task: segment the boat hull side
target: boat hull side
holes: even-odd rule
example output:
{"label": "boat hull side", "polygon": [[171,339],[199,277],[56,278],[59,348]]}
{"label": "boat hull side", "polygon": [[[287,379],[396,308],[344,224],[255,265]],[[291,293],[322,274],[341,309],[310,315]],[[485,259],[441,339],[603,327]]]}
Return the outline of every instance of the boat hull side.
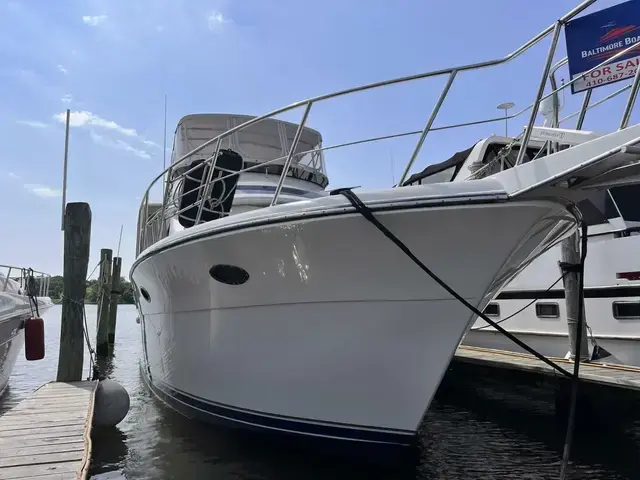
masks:
{"label": "boat hull side", "polygon": [[[146,367],[155,392],[194,412],[252,427],[367,442],[410,443],[460,341],[475,316],[426,275],[391,242],[359,215],[343,215],[224,233],[169,247],[136,263],[131,274],[136,289],[144,289],[149,300],[138,294]],[[568,229],[576,222],[560,205],[549,202],[418,209],[377,215],[426,265],[480,310],[526,259],[547,242],[558,241],[550,232],[561,223]],[[211,278],[208,269],[217,264],[240,266],[249,273],[249,280],[241,285],[225,285]]]}
{"label": "boat hull side", "polygon": [[8,383],[10,377],[18,356],[22,349],[24,342],[24,323],[31,315],[27,297],[8,293],[0,293],[0,396],[4,391]]}

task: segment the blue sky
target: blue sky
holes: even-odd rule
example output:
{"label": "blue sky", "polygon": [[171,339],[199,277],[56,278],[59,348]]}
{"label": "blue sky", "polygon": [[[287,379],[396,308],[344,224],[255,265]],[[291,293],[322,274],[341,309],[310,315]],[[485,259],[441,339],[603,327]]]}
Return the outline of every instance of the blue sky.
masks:
{"label": "blue sky", "polygon": [[[378,0],[248,0],[242,1],[163,0],[0,0],[0,182],[5,203],[0,262],[27,266],[57,274],[62,273],[61,190],[65,108],[72,110],[67,201],[87,201],[92,205],[93,219],[90,271],[97,262],[100,248],[117,248],[120,225],[124,226],[121,251],[125,273],[134,259],[136,217],[140,199],[149,181],[162,170],[164,94],[168,95],[168,146],[179,118],[190,113],[227,112],[257,115],[305,98],[369,82],[500,57],[509,53],[577,4],[574,0],[555,0],[535,3],[511,0],[399,0],[391,3]],[[444,83],[443,77],[337,99],[313,108],[307,124],[322,133],[325,145],[422,128]],[[435,125],[474,120],[500,114],[495,106],[507,100],[522,108],[533,100],[549,42],[544,42],[514,62],[502,67],[459,75]],[[332,188],[347,185],[386,187],[398,179],[416,139],[405,139],[331,152],[326,157]],[[445,159],[491,133],[503,133],[503,123],[430,134],[413,171]],[[588,119],[586,128],[615,129],[609,109]],[[582,99],[567,93],[564,115],[575,110]],[[522,117],[509,123],[512,134],[521,129],[528,118]],[[298,111],[283,118],[295,121],[303,112]],[[556,59],[564,57],[564,36]],[[604,6],[620,2],[604,0],[598,4]],[[619,101],[612,112],[620,114]],[[569,78],[564,68],[559,77]]]}

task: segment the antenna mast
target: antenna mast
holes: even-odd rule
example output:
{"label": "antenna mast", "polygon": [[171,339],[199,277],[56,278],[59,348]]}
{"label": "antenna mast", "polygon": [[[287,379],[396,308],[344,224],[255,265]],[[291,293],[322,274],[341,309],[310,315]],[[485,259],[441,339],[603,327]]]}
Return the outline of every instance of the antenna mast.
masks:
{"label": "antenna mast", "polygon": [[164,105],[164,130],[163,151],[163,170],[167,169],[166,168],[166,154],[167,132],[167,94],[165,94]]}

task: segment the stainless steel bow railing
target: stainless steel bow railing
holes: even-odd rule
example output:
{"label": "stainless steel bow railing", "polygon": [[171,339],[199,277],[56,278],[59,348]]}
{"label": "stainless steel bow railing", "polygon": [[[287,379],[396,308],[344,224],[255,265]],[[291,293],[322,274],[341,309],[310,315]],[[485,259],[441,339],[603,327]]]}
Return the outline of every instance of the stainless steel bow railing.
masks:
{"label": "stainless steel bow railing", "polygon": [[44,297],[48,296],[50,284],[51,275],[46,273],[27,268],[0,264],[0,292],[9,292],[9,281],[12,280],[16,282],[21,286],[22,292],[24,292],[28,276],[31,275],[35,278],[38,290],[37,295],[39,297]]}
{"label": "stainless steel bow railing", "polygon": [[[419,154],[429,132],[463,127],[513,119],[530,110],[530,115],[519,144],[528,145],[540,102],[572,85],[578,78],[565,83],[559,88],[555,87],[553,73],[567,61],[562,60],[555,65],[552,64],[561,30],[564,24],[598,0],[586,0],[520,47],[506,56],[498,59],[427,72],[364,85],[315,97],[289,105],[252,119],[225,132],[203,143],[178,159],[154,179],[145,192],[140,206],[138,232],[138,253],[165,236],[167,220],[182,213],[188,208],[198,207],[195,224],[199,224],[206,201],[215,182],[223,179],[212,179],[222,141],[230,136],[262,121],[304,106],[304,111],[291,146],[286,156],[275,159],[245,168],[238,172],[229,172],[228,176],[249,172],[265,165],[284,161],[283,168],[271,201],[272,206],[277,203],[284,182],[295,158],[311,151],[294,153],[313,105],[323,101],[355,93],[433,77],[446,76],[447,80],[422,130],[412,131],[365,139],[322,148],[315,151],[320,151],[418,134],[418,140],[396,186],[402,185]],[[551,34],[552,38],[535,99],[529,106],[511,115],[436,127],[432,126],[456,77],[461,72],[497,66],[511,61]],[[202,168],[202,164],[177,173],[178,169],[184,169],[190,159],[207,147],[215,144],[214,154],[203,161],[208,167],[208,176],[202,184],[189,192],[183,192],[181,196],[198,191],[203,193],[196,202],[181,210],[177,209],[172,193],[176,185],[197,168]],[[640,84],[640,67],[636,73],[632,84],[622,88],[590,106],[591,90],[586,90],[581,110],[560,120],[557,124],[579,115],[580,126],[588,110],[625,91],[631,89],[619,127],[626,129]],[[164,181],[163,199],[159,209],[149,216],[149,197],[151,189]],[[586,74],[624,55],[637,46],[633,44],[590,70]],[[552,91],[544,96],[544,90],[547,79],[552,79]],[[521,164],[526,148],[520,148],[516,162]]]}

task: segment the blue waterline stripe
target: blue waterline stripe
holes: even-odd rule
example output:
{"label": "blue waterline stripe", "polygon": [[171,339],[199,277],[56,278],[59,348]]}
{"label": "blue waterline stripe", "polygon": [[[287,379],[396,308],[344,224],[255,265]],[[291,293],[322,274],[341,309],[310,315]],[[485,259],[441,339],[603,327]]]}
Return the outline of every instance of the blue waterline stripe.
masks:
{"label": "blue waterline stripe", "polygon": [[275,415],[267,416],[252,412],[230,408],[226,406],[212,403],[204,399],[183,393],[162,381],[154,379],[152,385],[162,393],[172,399],[213,416],[236,423],[250,424],[258,427],[292,432],[296,434],[329,437],[344,440],[405,445],[410,445],[416,433],[410,431],[394,430],[383,431],[362,429],[355,426],[348,426],[312,423],[312,419],[301,419],[297,421],[287,417]]}

